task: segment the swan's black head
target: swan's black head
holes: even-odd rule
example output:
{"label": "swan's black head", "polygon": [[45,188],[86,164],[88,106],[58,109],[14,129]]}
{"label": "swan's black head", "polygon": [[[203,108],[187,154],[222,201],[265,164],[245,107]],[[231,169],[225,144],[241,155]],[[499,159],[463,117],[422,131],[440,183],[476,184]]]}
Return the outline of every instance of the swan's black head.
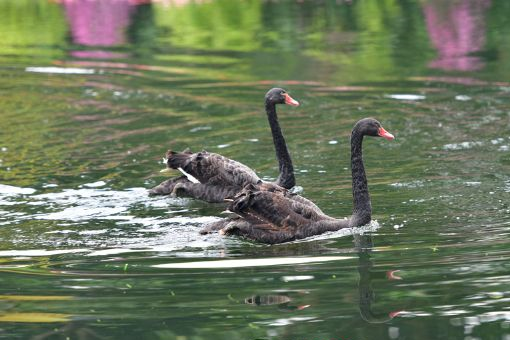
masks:
{"label": "swan's black head", "polygon": [[281,104],[285,104],[293,106],[299,106],[299,102],[293,99],[284,89],[278,88],[273,88],[267,92],[265,97],[266,103]]}
{"label": "swan's black head", "polygon": [[382,137],[388,140],[393,140],[395,137],[390,133],[385,130],[380,123],[380,122],[375,119],[371,118],[365,118],[358,121],[355,125],[353,131],[357,130],[358,131],[362,132],[363,135],[378,137]]}

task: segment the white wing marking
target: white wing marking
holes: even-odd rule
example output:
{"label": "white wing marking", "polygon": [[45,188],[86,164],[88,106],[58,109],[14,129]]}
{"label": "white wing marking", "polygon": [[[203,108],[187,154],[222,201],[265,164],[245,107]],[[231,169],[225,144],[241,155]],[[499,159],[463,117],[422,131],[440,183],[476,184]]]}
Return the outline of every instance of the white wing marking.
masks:
{"label": "white wing marking", "polygon": [[186,172],[180,167],[178,169],[181,173],[187,177],[187,179],[193,183],[200,183],[200,181],[190,174]]}

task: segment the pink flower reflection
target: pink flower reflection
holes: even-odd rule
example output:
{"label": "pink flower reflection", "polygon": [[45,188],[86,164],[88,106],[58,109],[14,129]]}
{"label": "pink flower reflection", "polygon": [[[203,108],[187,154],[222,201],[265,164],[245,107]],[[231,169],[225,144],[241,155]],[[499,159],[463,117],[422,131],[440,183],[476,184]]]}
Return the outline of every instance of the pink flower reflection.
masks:
{"label": "pink flower reflection", "polygon": [[[126,43],[126,37],[125,33],[130,23],[132,13],[137,5],[150,2],[150,0],[58,0],[58,2],[63,4],[70,27],[73,43],[85,46],[103,46],[107,47],[118,46]],[[88,51],[74,51],[70,54],[79,58],[122,58],[128,55],[108,51],[98,50]]]}
{"label": "pink flower reflection", "polygon": [[81,51],[71,51],[70,54],[74,57],[84,59],[119,59],[128,58],[129,54],[127,53],[123,53],[115,52],[100,50],[85,50]]}
{"label": "pink flower reflection", "polygon": [[491,4],[490,0],[469,0],[443,1],[433,0],[424,5],[424,10],[428,32],[432,43],[438,51],[438,57],[428,65],[429,67],[447,70],[471,71],[480,69],[484,67],[484,62],[477,57],[468,54],[482,50],[485,44],[485,11]]}
{"label": "pink flower reflection", "polygon": [[87,46],[112,46],[124,44],[126,41],[124,33],[129,23],[133,5],[127,0],[112,0],[108,1],[96,0],[62,0],[66,12],[67,18],[70,24],[71,32],[74,43]]}

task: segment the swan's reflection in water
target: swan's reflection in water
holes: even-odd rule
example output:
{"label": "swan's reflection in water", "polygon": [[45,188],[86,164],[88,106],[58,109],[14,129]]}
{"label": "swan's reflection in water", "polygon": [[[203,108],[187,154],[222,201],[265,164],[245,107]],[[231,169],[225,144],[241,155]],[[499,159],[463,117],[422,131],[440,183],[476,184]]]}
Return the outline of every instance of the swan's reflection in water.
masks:
{"label": "swan's reflection in water", "polygon": [[[400,311],[378,312],[372,311],[372,306],[376,301],[376,296],[372,287],[372,279],[382,279],[373,274],[373,269],[374,263],[370,256],[370,254],[373,248],[373,240],[371,235],[354,235],[354,239],[355,247],[358,252],[359,258],[358,262],[359,280],[359,310],[362,318],[369,323],[384,323],[389,321],[402,312]],[[400,280],[396,270],[393,270],[386,273],[385,277],[389,280]]]}
{"label": "swan's reflection in water", "polygon": [[[374,311],[373,309],[376,302],[376,295],[371,281],[392,280],[402,280],[398,275],[398,270],[392,270],[382,273],[374,270],[374,262],[371,258],[371,253],[373,249],[373,240],[371,235],[367,234],[362,235],[354,234],[354,247],[358,254],[358,264],[359,280],[358,284],[359,306],[359,311],[362,319],[369,323],[384,323],[391,320],[402,312],[401,310],[379,311]],[[293,298],[285,293],[280,294],[253,295],[245,298],[244,303],[258,307],[269,306],[277,306],[278,310],[285,311],[299,311],[311,306],[309,305],[298,305],[292,304]]]}
{"label": "swan's reflection in water", "polygon": [[289,311],[302,310],[310,306],[311,305],[305,305],[295,306],[291,304],[292,299],[288,296],[284,294],[270,294],[266,295],[256,295],[249,297],[244,300],[246,304],[258,306],[267,306],[276,305],[279,310],[285,311]]}

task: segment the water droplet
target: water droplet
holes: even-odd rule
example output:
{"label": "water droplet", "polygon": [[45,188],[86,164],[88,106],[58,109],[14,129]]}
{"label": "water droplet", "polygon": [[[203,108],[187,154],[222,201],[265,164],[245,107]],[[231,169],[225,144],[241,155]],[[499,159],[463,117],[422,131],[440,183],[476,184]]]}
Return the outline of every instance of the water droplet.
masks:
{"label": "water droplet", "polygon": [[189,130],[189,131],[193,133],[196,132],[201,131],[210,130],[213,128],[210,126],[200,126],[193,128]]}
{"label": "water droplet", "polygon": [[471,97],[470,97],[466,95],[458,95],[454,97],[456,98],[455,99],[459,101],[467,101],[471,100]]}
{"label": "water droplet", "polygon": [[424,95],[406,94],[394,94],[390,95],[386,95],[385,97],[398,100],[422,100],[426,98]]}

